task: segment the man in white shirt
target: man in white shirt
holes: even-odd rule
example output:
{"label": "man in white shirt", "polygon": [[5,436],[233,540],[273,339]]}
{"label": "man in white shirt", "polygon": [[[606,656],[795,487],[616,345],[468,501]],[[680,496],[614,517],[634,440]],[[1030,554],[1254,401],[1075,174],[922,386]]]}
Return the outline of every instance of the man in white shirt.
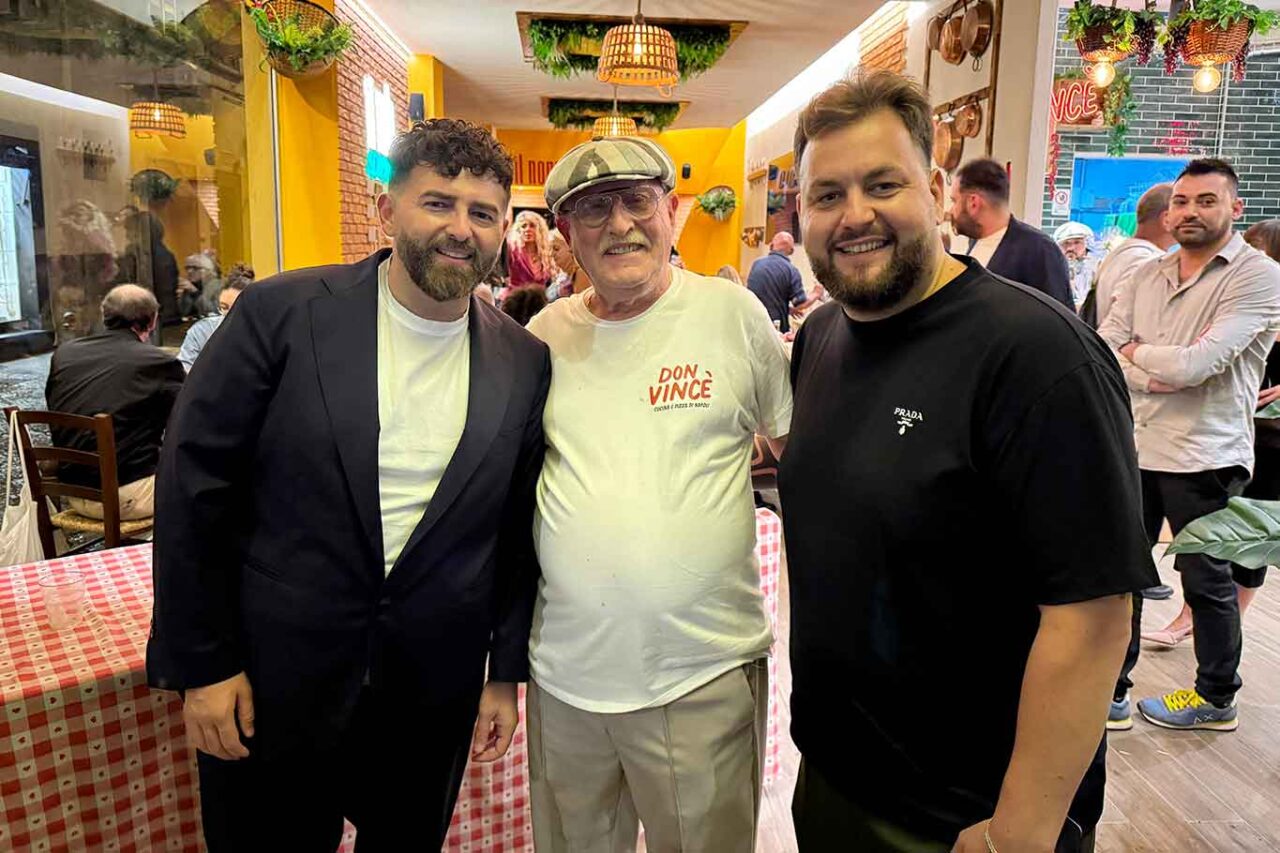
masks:
{"label": "man in white shirt", "polygon": [[356,825],[361,850],[441,849],[466,761],[493,761],[508,749],[517,721],[517,683],[528,678],[528,635],[538,577],[531,533],[535,486],[543,455],[542,412],[550,378],[547,348],[471,292],[495,264],[506,228],[513,171],[510,157],[487,130],[458,120],[438,119],[416,125],[394,142],[389,190],[377,202],[384,229],[395,245],[354,264],[291,271],[246,290],[208,344],[170,418],[157,479],[154,630],[147,651],[151,684],[185,691],[184,720],[198,759],[205,838],[210,852],[335,850],[346,818]]}
{"label": "man in white shirt", "polygon": [[669,264],[677,205],[674,167],[665,150],[647,138],[607,138],[584,143],[563,156],[547,178],[546,199],[593,288],[554,302],[528,325],[550,347],[554,374],[544,422],[549,450],[539,483],[534,535],[543,573],[530,642],[531,671],[528,708],[535,843],[541,851],[627,851],[635,849],[638,817],[651,850],[748,851],[754,849],[767,692],[765,659],[772,641],[759,590],[750,464],[756,431],[772,439],[779,456],[792,414],[786,358],[763,305],[747,290],[721,279],[704,277]]}
{"label": "man in white shirt", "polygon": [[[1244,213],[1236,173],[1224,160],[1208,158],[1192,160],[1175,182],[1167,218],[1180,250],[1142,264],[1122,287],[1099,334],[1116,353],[1131,393],[1147,535],[1153,547],[1165,519],[1175,535],[1189,523],[1226,506],[1230,497],[1241,495],[1254,464],[1254,411],[1267,358],[1280,324],[1280,265],[1246,244],[1231,226]],[[1242,684],[1238,671],[1242,648],[1240,617],[1231,563],[1201,554],[1182,554],[1176,560],[1185,598],[1193,616],[1197,670],[1194,687],[1142,700],[1137,707],[1147,721],[1164,728],[1230,731],[1239,727],[1235,697]],[[1108,728],[1130,728],[1129,675],[1138,659],[1141,600],[1134,598],[1134,632],[1113,701]]]}
{"label": "man in white shirt", "polygon": [[1137,225],[1134,235],[1121,243],[1106,256],[1098,267],[1095,300],[1097,316],[1095,327],[1101,329],[1114,303],[1116,294],[1121,286],[1132,278],[1134,271],[1146,261],[1163,256],[1176,242],[1167,224],[1167,213],[1173,185],[1169,183],[1160,183],[1147,190],[1139,200],[1136,209]]}

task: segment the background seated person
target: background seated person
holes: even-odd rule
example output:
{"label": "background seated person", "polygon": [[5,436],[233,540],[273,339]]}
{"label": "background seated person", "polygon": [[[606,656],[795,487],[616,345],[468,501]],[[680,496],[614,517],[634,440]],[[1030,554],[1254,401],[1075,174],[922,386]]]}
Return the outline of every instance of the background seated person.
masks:
{"label": "background seated person", "polygon": [[223,319],[242,291],[256,279],[253,268],[243,264],[237,264],[229,272],[222,288],[217,297],[217,313],[200,319],[188,329],[178,356],[185,370],[189,372],[213,333],[221,324]]}
{"label": "background seated person", "polygon": [[[112,414],[122,521],[146,518],[153,514],[154,475],[166,422],[186,374],[178,360],[146,341],[156,327],[159,305],[154,294],[138,285],[124,284],[110,290],[101,303],[104,332],[61,344],[54,352],[45,394],[49,410],[84,416]],[[92,433],[54,429],[53,445],[96,453],[96,441]],[[86,467],[63,465],[58,476],[64,482],[96,488],[101,487],[97,471]],[[71,509],[86,517],[102,519],[101,503],[73,498],[67,500]]]}

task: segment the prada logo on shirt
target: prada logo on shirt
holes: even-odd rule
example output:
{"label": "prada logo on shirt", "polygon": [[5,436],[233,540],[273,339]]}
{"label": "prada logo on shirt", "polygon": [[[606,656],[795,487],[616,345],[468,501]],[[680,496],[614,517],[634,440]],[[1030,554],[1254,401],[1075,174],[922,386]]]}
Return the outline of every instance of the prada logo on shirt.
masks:
{"label": "prada logo on shirt", "polygon": [[897,423],[899,427],[898,434],[903,436],[908,430],[924,420],[923,415],[913,410],[899,408],[895,408],[894,415],[897,419]]}
{"label": "prada logo on shirt", "polygon": [[660,368],[656,382],[648,387],[649,402],[655,412],[691,408],[709,408],[713,390],[713,377],[710,370],[700,370],[700,365],[696,363],[689,363]]}

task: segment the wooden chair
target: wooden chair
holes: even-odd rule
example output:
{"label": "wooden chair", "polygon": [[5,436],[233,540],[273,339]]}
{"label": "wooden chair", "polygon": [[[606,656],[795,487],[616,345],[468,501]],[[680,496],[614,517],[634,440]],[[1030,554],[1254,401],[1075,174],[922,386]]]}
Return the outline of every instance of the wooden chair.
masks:
{"label": "wooden chair", "polygon": [[[24,472],[37,508],[38,528],[47,560],[57,556],[53,531],[56,527],[66,532],[89,533],[100,537],[67,553],[90,550],[101,541],[109,549],[138,541],[125,539],[150,529],[154,525],[151,518],[121,522],[113,424],[111,415],[101,414],[89,417],[57,412],[18,410],[16,424],[25,464]],[[33,425],[93,432],[97,439],[97,453],[50,446],[35,446],[28,430]],[[103,507],[103,520],[93,519],[69,510],[50,515],[48,497],[71,497],[100,502]],[[97,488],[60,482],[56,476],[59,463],[92,467],[98,470],[101,487]],[[15,410],[11,407],[3,409],[8,421]]]}

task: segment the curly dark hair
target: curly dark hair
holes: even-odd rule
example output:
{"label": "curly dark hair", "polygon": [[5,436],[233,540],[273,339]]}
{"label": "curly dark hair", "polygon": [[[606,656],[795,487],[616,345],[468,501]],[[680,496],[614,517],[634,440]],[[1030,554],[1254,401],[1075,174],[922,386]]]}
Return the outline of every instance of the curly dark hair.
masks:
{"label": "curly dark hair", "polygon": [[446,178],[456,178],[465,168],[478,177],[490,176],[509,192],[513,181],[513,162],[505,148],[484,128],[466,121],[444,118],[437,118],[414,123],[409,131],[399,135],[393,143],[389,159],[393,166],[389,186],[395,188],[410,174],[415,166],[427,165]]}

